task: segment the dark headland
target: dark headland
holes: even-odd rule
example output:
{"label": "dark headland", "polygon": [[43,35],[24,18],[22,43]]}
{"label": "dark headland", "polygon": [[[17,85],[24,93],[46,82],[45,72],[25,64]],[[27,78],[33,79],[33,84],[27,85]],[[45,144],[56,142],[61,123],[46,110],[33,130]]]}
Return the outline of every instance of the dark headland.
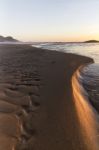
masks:
{"label": "dark headland", "polygon": [[[0,150],[96,150],[93,140],[91,142],[87,136],[86,130],[83,130],[80,124],[81,122],[78,117],[75,105],[73,96],[71,80],[72,76],[78,67],[84,64],[89,63],[94,61],[90,58],[77,55],[59,52],[54,51],[44,50],[25,45],[0,45]],[[89,114],[85,114],[84,117],[85,118]],[[91,132],[90,128],[87,129]]]}
{"label": "dark headland", "polygon": [[85,43],[99,43],[99,41],[95,40],[89,40],[87,41],[83,42]]}
{"label": "dark headland", "polygon": [[0,36],[0,42],[20,42],[18,40],[13,38],[14,37],[9,36],[5,37],[4,36]]}

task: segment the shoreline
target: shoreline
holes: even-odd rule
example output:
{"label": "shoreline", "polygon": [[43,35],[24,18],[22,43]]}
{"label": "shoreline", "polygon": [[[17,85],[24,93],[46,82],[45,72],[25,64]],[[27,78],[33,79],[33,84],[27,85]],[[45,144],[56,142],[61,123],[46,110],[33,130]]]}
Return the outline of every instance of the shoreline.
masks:
{"label": "shoreline", "polygon": [[99,146],[99,139],[97,135],[99,134],[99,126],[98,128],[99,121],[98,112],[97,112],[95,107],[92,106],[94,105],[92,105],[90,100],[89,99],[87,91],[85,90],[81,81],[80,76],[80,72],[84,66],[82,66],[78,68],[72,77],[72,82],[73,94],[75,106],[79,120],[79,123],[80,125],[83,138],[85,141],[86,145],[88,149],[89,150],[98,150]]}
{"label": "shoreline", "polygon": [[[89,150],[85,141],[86,137],[86,133],[84,131],[84,138],[82,135],[81,128],[79,123],[79,119],[77,115],[77,110],[76,110],[73,98],[71,79],[73,74],[78,68],[80,66],[87,63],[93,62],[94,61],[90,58],[78,55],[54,51],[45,50],[24,45],[0,45],[0,62],[1,66],[0,71],[0,99],[3,101],[0,101],[0,123],[0,145],[2,146],[2,150],[10,150],[14,147],[15,150],[29,149],[30,150],[34,149],[43,150],[79,150]],[[88,144],[94,144],[89,142]],[[6,126],[4,125],[6,121]],[[9,132],[7,130],[9,127]],[[15,131],[13,134],[13,129]]]}

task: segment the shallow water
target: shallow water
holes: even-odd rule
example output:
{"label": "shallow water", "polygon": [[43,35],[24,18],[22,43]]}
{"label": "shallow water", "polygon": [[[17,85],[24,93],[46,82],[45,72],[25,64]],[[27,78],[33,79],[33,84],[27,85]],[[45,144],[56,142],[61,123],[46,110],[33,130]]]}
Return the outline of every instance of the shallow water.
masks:
{"label": "shallow water", "polygon": [[89,99],[91,103],[99,113],[99,65],[97,64],[91,64],[89,65],[88,65],[81,69],[80,72],[81,81],[85,90],[87,91]]}

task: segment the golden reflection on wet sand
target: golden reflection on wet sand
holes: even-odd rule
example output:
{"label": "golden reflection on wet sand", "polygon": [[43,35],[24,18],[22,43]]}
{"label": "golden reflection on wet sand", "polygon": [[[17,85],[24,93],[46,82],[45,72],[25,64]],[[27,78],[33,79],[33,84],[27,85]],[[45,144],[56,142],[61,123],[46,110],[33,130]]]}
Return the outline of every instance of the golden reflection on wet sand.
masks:
{"label": "golden reflection on wet sand", "polygon": [[82,134],[82,138],[83,138],[85,145],[86,143],[86,148],[89,150],[99,150],[99,146],[98,142],[99,144],[98,129],[98,118],[97,118],[95,110],[93,108],[89,102],[86,94],[87,94],[79,82],[78,79],[80,75],[79,72],[79,71],[78,69],[74,75],[73,74],[72,80],[72,84],[74,100],[75,105],[79,121],[80,125],[80,129]]}

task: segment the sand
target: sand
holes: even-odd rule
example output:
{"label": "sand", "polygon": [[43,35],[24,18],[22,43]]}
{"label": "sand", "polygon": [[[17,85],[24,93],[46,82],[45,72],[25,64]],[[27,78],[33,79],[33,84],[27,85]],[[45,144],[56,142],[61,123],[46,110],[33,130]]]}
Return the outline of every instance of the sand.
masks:
{"label": "sand", "polygon": [[44,50],[24,45],[0,45],[0,150],[88,150],[87,146],[83,139],[76,110],[73,98],[72,89],[71,79],[73,74],[79,66],[94,61],[90,58],[72,54],[68,54],[54,51]]}

